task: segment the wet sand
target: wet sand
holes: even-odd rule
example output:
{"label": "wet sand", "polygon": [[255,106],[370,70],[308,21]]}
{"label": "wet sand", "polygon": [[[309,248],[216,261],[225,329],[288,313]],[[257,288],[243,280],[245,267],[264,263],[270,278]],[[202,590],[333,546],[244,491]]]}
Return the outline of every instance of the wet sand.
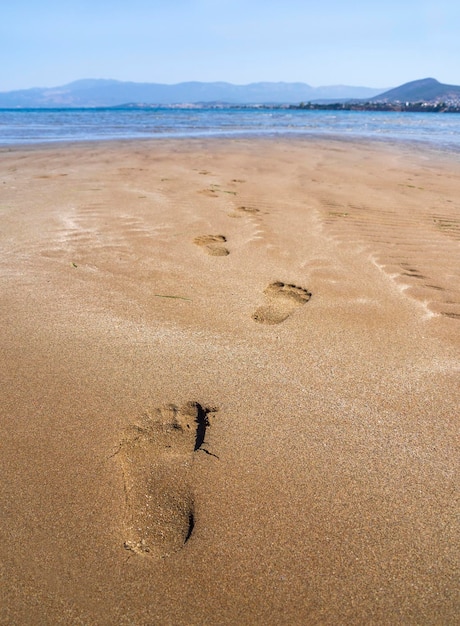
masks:
{"label": "wet sand", "polygon": [[1,624],[200,624],[454,624],[459,615],[458,440],[460,309],[460,157],[408,146],[308,139],[208,139],[61,145],[0,150],[1,280],[0,528],[0,620]]}

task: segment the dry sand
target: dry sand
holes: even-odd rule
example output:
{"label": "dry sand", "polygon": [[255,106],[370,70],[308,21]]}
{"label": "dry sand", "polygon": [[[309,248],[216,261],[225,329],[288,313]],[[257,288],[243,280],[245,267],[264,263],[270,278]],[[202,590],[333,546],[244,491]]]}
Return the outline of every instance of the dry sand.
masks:
{"label": "dry sand", "polygon": [[236,624],[458,624],[458,443],[460,300],[460,157],[401,146],[326,140],[228,139],[107,143],[2,149],[0,164],[1,259],[1,458],[0,620],[2,624],[171,625]]}

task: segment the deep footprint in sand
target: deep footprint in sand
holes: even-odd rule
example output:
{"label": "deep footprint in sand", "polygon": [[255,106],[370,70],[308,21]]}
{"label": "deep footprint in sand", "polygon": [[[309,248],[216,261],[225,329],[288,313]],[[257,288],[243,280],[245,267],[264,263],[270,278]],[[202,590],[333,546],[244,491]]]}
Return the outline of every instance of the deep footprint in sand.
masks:
{"label": "deep footprint in sand", "polygon": [[204,249],[209,255],[216,256],[226,256],[229,254],[229,250],[223,245],[227,240],[225,236],[221,235],[202,235],[194,238],[194,243],[198,245]]}
{"label": "deep footprint in sand", "polygon": [[125,433],[118,452],[123,472],[126,500],[126,513],[124,546],[127,550],[156,557],[165,557],[180,550],[191,536],[194,525],[194,498],[190,483],[194,454],[204,442],[206,429],[209,425],[208,414],[217,410],[204,407],[196,402],[188,402],[179,408],[174,405],[166,405],[144,416],[141,424],[130,427]]}
{"label": "deep footprint in sand", "polygon": [[303,288],[292,284],[288,284],[281,282],[273,282],[264,291],[267,297],[267,303],[256,310],[252,316],[255,321],[266,324],[277,324],[282,322],[288,318],[296,308],[304,304],[310,300],[312,294]]}

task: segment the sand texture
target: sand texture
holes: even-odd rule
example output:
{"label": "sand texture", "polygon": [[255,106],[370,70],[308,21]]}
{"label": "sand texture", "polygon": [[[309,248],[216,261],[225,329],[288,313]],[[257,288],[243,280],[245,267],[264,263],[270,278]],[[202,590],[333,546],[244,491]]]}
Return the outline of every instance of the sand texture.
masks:
{"label": "sand texture", "polygon": [[253,139],[98,142],[0,150],[1,401],[0,406],[0,624],[162,625],[453,624],[459,622],[459,514],[460,156],[407,146],[312,139]]}

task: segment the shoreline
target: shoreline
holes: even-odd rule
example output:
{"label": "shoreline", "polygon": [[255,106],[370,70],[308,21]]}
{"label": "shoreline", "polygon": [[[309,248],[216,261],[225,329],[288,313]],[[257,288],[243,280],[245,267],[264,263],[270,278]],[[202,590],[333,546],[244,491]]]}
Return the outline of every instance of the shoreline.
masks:
{"label": "shoreline", "polygon": [[245,141],[254,141],[285,142],[293,140],[297,142],[339,142],[374,146],[378,149],[385,146],[402,149],[406,148],[410,151],[422,150],[437,155],[456,156],[460,155],[460,143],[444,144],[423,139],[388,137],[378,137],[371,135],[353,134],[302,132],[293,131],[292,133],[270,131],[266,133],[243,131],[241,133],[227,134],[216,131],[215,133],[179,136],[175,134],[139,137],[82,139],[76,140],[52,140],[17,143],[0,143],[0,152],[11,152],[16,150],[53,148],[64,147],[68,149],[80,146],[96,146],[100,144],[116,144],[145,143],[182,142],[180,143],[214,141],[218,142]]}
{"label": "shoreline", "polygon": [[458,354],[460,321],[458,159],[386,144],[325,139],[256,139],[133,140],[1,150],[2,223],[0,272],[3,380],[0,412],[2,525],[0,615],[5,623],[165,624],[332,624],[452,622],[458,613],[457,588],[459,537],[454,518],[458,510]]}
{"label": "shoreline", "polygon": [[282,130],[278,133],[270,131],[266,133],[241,131],[241,133],[231,134],[220,133],[191,136],[187,135],[181,136],[176,135],[160,136],[113,138],[104,138],[71,140],[67,139],[7,144],[0,143],[0,153],[7,153],[31,150],[43,151],[64,148],[68,150],[83,148],[124,147],[149,146],[166,148],[168,144],[179,144],[188,150],[196,144],[202,148],[208,141],[211,146],[219,143],[231,145],[236,142],[243,142],[277,144],[288,144],[292,141],[297,145],[306,147],[317,144],[324,145],[331,143],[345,144],[355,148],[361,146],[371,150],[375,149],[377,153],[383,150],[407,151],[411,156],[418,158],[422,156],[418,150],[422,149],[428,155],[454,157],[460,155],[460,145],[443,145],[425,140],[354,134],[333,133],[327,134],[320,132],[301,132],[293,131],[289,134]]}

